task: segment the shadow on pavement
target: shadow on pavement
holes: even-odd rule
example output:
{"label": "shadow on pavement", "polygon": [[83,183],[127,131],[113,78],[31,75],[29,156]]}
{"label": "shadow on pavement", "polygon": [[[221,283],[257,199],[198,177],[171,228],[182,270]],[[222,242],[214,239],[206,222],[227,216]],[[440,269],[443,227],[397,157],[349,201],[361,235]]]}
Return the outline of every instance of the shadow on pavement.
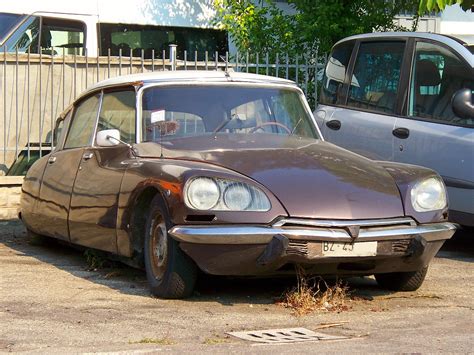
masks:
{"label": "shadow on pavement", "polygon": [[470,229],[462,229],[457,231],[453,237],[449,240],[447,240],[439,252],[438,251],[437,257],[451,259],[466,262],[474,262],[474,229],[472,228]]}
{"label": "shadow on pavement", "polygon": [[[52,240],[48,245],[35,245],[34,241],[27,236],[24,228],[20,221],[11,221],[7,222],[0,222],[0,242],[17,252],[54,266],[75,276],[113,289],[125,294],[146,297],[150,297],[145,272],[117,262],[111,262],[111,267],[95,270],[90,270],[84,256],[84,249],[80,249]],[[271,304],[278,300],[285,292],[297,286],[296,277],[262,278],[241,278],[213,276],[201,274],[199,278],[195,294],[189,301],[207,302],[211,301],[230,306],[241,303],[264,304]],[[439,253],[438,257],[474,262],[473,242],[466,233],[461,233],[445,245]],[[352,277],[344,280],[347,280],[352,295],[368,300],[392,293],[379,288],[373,278]],[[466,242],[471,246],[466,249]]]}

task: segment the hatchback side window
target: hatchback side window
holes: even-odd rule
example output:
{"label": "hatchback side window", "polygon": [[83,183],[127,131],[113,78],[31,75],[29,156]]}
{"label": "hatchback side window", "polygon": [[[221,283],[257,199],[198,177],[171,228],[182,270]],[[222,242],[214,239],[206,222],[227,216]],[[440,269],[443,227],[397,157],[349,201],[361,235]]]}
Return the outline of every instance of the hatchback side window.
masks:
{"label": "hatchback side window", "polygon": [[396,104],[398,86],[399,86],[401,66],[405,47],[405,42],[399,41],[391,42],[373,42],[361,43],[357,56],[349,91],[348,101],[347,106],[385,113],[394,113]]}
{"label": "hatchback side window", "polygon": [[334,48],[329,58],[324,72],[323,83],[321,91],[320,103],[325,104],[336,104],[344,83],[347,69],[354,45],[354,40],[349,42],[344,42],[334,47]]}
{"label": "hatchback side window", "polygon": [[110,92],[108,93],[104,93],[98,124],[98,131],[109,129],[116,129],[120,131],[121,140],[122,140],[128,143],[135,143],[135,129],[136,125],[135,110],[135,100],[136,95],[134,90],[132,90]]}
{"label": "hatchback side window", "polygon": [[424,42],[417,42],[414,60],[413,59],[408,112],[409,116],[436,120],[441,122],[456,123],[474,126],[474,119],[463,119],[456,117],[452,110],[451,101],[454,94],[460,89],[467,88],[474,90],[474,80],[473,71],[454,54],[449,50],[441,46],[432,43]]}
{"label": "hatchback side window", "polygon": [[89,146],[91,143],[91,139],[94,132],[100,101],[100,95],[98,94],[89,98],[82,102],[76,107],[64,147],[65,149]]}

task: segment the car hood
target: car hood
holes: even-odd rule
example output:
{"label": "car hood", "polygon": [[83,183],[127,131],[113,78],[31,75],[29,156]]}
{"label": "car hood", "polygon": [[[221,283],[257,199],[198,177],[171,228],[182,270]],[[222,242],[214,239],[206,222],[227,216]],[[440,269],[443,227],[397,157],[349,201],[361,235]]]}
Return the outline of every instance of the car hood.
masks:
{"label": "car hood", "polygon": [[163,150],[157,143],[141,143],[138,148],[140,156],[155,157],[162,156],[169,158],[200,161],[225,167],[251,178],[268,188],[282,204],[291,217],[335,219],[362,219],[385,218],[404,216],[404,211],[400,195],[396,183],[386,170],[375,162],[329,143],[318,140],[266,134],[220,134],[218,135],[181,138],[162,142]]}

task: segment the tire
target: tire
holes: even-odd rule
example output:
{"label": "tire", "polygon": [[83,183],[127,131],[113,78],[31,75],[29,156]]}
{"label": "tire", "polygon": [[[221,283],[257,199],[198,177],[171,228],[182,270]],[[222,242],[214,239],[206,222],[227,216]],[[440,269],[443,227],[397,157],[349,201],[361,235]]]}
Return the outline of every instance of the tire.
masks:
{"label": "tire", "polygon": [[197,277],[197,268],[195,264],[179,247],[178,243],[166,233],[171,227],[170,218],[159,194],[152,200],[146,224],[144,243],[144,260],[147,278],[150,286],[151,292],[156,297],[173,299],[189,297],[193,292]]}
{"label": "tire", "polygon": [[396,291],[414,291],[418,289],[422,284],[424,280],[428,270],[428,266],[426,266],[418,271],[410,272],[387,273],[383,274],[376,274],[375,277],[379,286],[386,289]]}

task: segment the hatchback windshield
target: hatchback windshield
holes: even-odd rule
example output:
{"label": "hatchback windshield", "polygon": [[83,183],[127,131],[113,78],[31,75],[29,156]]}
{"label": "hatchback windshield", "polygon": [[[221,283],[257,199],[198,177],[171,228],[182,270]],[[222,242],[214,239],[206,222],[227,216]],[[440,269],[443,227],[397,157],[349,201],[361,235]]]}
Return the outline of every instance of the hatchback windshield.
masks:
{"label": "hatchback windshield", "polygon": [[2,43],[4,39],[4,38],[9,32],[18,22],[21,16],[22,15],[5,13],[0,13],[0,43]]}
{"label": "hatchback windshield", "polygon": [[318,138],[315,128],[308,113],[303,104],[301,95],[295,90],[282,88],[254,87],[239,85],[213,85],[203,86],[188,86],[154,87],[146,89],[143,94],[143,141],[156,141],[163,139],[201,135],[211,135],[222,132],[227,133],[294,135],[312,138]]}

